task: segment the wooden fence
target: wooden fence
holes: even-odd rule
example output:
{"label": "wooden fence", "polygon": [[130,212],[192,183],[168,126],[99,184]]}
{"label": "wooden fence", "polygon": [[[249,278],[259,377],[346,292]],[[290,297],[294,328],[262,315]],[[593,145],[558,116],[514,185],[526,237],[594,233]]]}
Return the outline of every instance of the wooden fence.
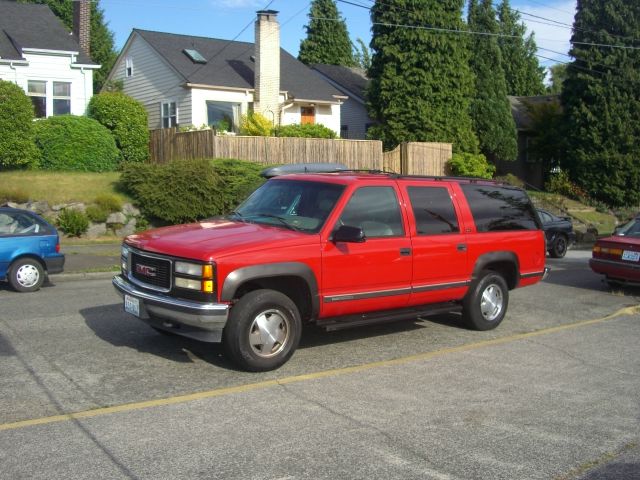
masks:
{"label": "wooden fence", "polygon": [[150,131],[150,162],[155,163],[166,163],[173,160],[186,160],[204,158],[236,158],[264,164],[280,164],[326,162],[342,163],[353,169],[378,170],[386,170],[404,174],[429,175],[444,175],[445,171],[444,165],[451,157],[451,144],[410,142],[401,145],[391,152],[383,152],[381,141],[355,140],[338,140],[307,138],[225,136],[216,136],[213,130],[206,130],[180,133],[173,129],[162,129]]}

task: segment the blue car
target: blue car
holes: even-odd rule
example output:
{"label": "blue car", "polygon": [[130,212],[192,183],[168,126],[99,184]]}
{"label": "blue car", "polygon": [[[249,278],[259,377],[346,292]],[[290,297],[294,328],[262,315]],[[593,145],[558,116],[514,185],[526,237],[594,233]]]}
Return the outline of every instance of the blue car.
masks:
{"label": "blue car", "polygon": [[59,273],[63,271],[65,257],[60,251],[59,236],[55,228],[38,215],[30,211],[11,208],[0,208],[0,280],[7,280],[16,291],[23,292],[31,292],[39,289],[48,274]]}

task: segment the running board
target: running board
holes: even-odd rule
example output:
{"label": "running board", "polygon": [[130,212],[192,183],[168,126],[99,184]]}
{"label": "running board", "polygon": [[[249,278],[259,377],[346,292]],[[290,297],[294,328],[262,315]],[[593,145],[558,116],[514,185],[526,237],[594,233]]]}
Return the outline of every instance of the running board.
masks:
{"label": "running board", "polygon": [[317,323],[318,327],[325,329],[327,331],[334,331],[362,326],[379,324],[397,321],[413,319],[421,317],[453,312],[459,312],[463,309],[459,303],[451,302],[450,302],[390,311],[378,312],[370,312],[365,314],[334,317]]}

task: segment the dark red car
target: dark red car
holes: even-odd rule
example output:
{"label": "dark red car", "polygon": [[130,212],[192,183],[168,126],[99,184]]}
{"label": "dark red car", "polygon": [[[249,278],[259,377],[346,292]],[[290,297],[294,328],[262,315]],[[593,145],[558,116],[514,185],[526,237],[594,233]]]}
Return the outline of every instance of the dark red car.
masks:
{"label": "dark red car", "polygon": [[607,282],[614,285],[621,284],[640,285],[640,214],[628,223],[617,229],[614,235],[598,240],[594,246],[590,266],[594,272],[605,275]]}

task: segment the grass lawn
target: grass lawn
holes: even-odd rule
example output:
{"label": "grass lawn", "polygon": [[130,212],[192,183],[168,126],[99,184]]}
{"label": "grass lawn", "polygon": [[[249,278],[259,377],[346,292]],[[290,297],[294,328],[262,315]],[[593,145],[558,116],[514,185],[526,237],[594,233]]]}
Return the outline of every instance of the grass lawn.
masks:
{"label": "grass lawn", "polygon": [[95,173],[91,172],[56,172],[34,171],[11,171],[9,172],[0,172],[0,201],[12,200],[21,203],[28,200],[37,201],[46,201],[51,205],[64,203],[79,202],[92,203],[99,194],[112,194],[117,196],[124,202],[131,202],[127,196],[116,190],[115,186],[121,174],[116,172]]}

